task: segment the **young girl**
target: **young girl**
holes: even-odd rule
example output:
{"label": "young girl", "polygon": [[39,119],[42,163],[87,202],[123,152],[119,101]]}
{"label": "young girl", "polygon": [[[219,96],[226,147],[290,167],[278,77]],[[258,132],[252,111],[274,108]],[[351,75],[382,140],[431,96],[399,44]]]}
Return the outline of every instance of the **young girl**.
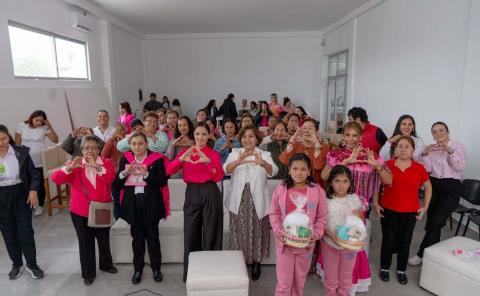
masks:
{"label": "young girl", "polygon": [[321,241],[321,251],[323,262],[323,267],[324,273],[323,278],[324,296],[334,296],[339,295],[344,296],[348,295],[352,284],[352,274],[356,260],[356,251],[352,251],[344,248],[338,244],[338,239],[336,234],[336,229],[348,216],[355,215],[363,220],[361,199],[353,192],[353,183],[352,174],[346,166],[338,165],[333,167],[327,180],[328,208],[328,221],[325,235]]}
{"label": "young girl", "polygon": [[[289,175],[285,181],[278,185],[273,194],[269,215],[270,220],[276,239],[276,270],[277,282],[275,296],[286,295],[299,296],[303,295],[303,290],[306,278],[310,267],[315,241],[320,239],[323,234],[327,219],[327,204],[325,192],[318,184],[312,182],[311,171],[311,162],[309,157],[303,153],[299,153],[292,156],[289,160]],[[286,215],[296,209],[293,198],[300,195],[307,196],[307,201],[304,208],[309,218],[309,222],[312,230],[312,234],[310,247],[304,249],[292,247],[285,245],[285,236],[282,224]]]}

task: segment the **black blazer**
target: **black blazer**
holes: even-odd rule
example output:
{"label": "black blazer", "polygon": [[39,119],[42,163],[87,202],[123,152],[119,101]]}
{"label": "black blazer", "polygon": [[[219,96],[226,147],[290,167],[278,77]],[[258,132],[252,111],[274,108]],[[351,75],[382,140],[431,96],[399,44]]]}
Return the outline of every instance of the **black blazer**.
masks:
{"label": "black blazer", "polygon": [[[144,190],[144,209],[145,221],[148,223],[158,224],[160,220],[166,217],[166,212],[161,188],[167,185],[168,178],[166,174],[163,158],[157,160],[148,167],[148,176],[145,180],[147,184]],[[134,191],[135,187],[131,186],[124,186],[127,178],[121,179],[119,177],[120,172],[122,172],[128,162],[123,156],[120,161],[117,177],[114,182],[114,186],[119,190],[125,189],[121,205],[121,218],[130,224],[133,224],[135,216],[135,200]],[[149,151],[148,154],[153,153]]]}

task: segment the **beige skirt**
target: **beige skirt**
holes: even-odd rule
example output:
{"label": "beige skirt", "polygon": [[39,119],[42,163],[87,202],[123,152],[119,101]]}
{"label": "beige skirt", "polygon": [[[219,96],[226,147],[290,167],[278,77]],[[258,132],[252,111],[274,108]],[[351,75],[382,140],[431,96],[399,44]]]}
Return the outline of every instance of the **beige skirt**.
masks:
{"label": "beige skirt", "polygon": [[254,206],[253,197],[251,193],[249,184],[247,183],[244,188],[238,214],[238,216],[230,212],[230,249],[235,250],[242,250],[247,264],[260,263],[265,256],[269,257],[270,235],[270,224],[268,215],[261,219],[259,219]]}

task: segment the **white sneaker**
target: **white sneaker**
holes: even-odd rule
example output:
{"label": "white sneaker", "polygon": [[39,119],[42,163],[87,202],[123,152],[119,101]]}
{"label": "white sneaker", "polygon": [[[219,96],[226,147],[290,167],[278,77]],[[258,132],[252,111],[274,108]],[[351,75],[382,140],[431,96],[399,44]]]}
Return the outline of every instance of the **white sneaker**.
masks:
{"label": "white sneaker", "polygon": [[418,266],[422,264],[422,258],[421,258],[417,255],[416,255],[412,257],[408,260],[408,264],[412,266]]}
{"label": "white sneaker", "polygon": [[37,217],[42,215],[45,211],[44,207],[42,206],[38,206],[35,208],[34,209],[33,215]]}

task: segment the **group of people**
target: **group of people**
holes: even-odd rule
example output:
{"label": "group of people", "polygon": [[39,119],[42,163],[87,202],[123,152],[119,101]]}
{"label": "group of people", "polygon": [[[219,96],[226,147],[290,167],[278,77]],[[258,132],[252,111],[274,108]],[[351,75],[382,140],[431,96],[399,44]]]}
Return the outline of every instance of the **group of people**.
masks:
{"label": "group of people", "polygon": [[[51,175],[52,182],[71,185],[70,215],[78,238],[82,276],[86,285],[92,285],[96,276],[95,239],[98,245],[100,270],[111,273],[118,272],[112,261],[109,242],[109,227],[95,229],[87,224],[90,201],[106,202],[115,201],[114,215],[131,225],[134,270],[131,283],[140,284],[145,263],[144,256],[147,247],[155,282],[163,281],[158,224],[171,213],[167,178],[182,178],[187,183],[184,208],[184,282],[187,275],[189,253],[201,250],[242,249],[247,264],[251,265],[252,281],[261,277],[261,261],[270,254],[270,230],[275,235],[277,284],[275,295],[302,295],[307,273],[316,266],[323,279],[325,295],[347,295],[352,291],[368,291],[371,273],[366,252],[347,249],[341,245],[336,231],[348,216],[356,216],[366,223],[372,209],[380,218],[382,237],[379,274],[382,281],[388,281],[393,253],[397,253],[396,275],[400,284],[407,284],[406,266],[421,264],[424,249],[440,241],[441,229],[459,201],[462,173],[466,164],[466,152],[462,144],[450,139],[448,127],[444,122],[435,122],[431,127],[434,143],[427,146],[417,134],[414,118],[408,114],[400,117],[390,138],[378,127],[370,123],[366,111],[357,106],[348,111],[348,121],[341,129],[342,140],[338,145],[324,141],[320,135],[318,122],[288,98],[280,106],[276,94],[272,94],[269,103],[243,101],[238,111],[231,93],[218,109],[214,100],[198,111],[194,120],[182,114],[178,100],[171,105],[167,96],[159,103],[152,92],[151,100],[145,104],[143,120],[135,119],[127,102],[120,103],[118,123],[111,127],[108,111],[100,110],[97,114],[97,126],[76,128],[60,145],[73,159]],[[20,123],[13,139],[5,126],[0,125],[0,227],[13,265],[9,278],[16,279],[23,270],[22,253],[27,261],[26,267],[36,279],[43,277],[43,271],[37,266],[31,215],[42,215],[45,195],[41,157],[47,138],[56,144],[59,140],[44,111],[34,111],[26,122]],[[287,234],[282,226],[286,216],[295,211],[298,197],[306,201],[303,210],[308,216],[311,232],[309,247],[300,249],[286,244]],[[418,252],[409,260],[409,252],[415,223],[426,215],[427,219],[425,236]],[[230,213],[230,246],[222,246],[224,206]],[[283,179],[272,193],[267,191],[267,179]],[[231,185],[222,196],[217,183],[228,177]],[[419,199],[419,189],[424,191],[423,203]]]}

